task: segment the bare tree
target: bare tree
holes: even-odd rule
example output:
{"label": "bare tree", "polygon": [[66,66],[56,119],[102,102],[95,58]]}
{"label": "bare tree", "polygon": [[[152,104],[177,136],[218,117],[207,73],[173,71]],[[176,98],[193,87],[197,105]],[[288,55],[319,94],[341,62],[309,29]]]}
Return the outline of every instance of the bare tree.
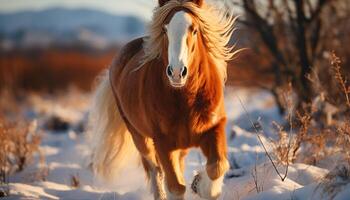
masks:
{"label": "bare tree", "polygon": [[303,102],[311,102],[312,98],[312,90],[311,83],[306,76],[311,73],[315,63],[321,59],[326,48],[327,38],[331,31],[328,30],[329,24],[326,20],[330,21],[333,15],[337,17],[337,10],[335,6],[339,0],[270,0],[266,1],[246,0],[232,0],[226,2],[229,7],[233,6],[239,9],[244,13],[239,22],[253,31],[259,36],[261,43],[265,46],[272,58],[271,63],[271,70],[274,74],[274,84],[268,88],[275,97],[281,112],[284,112],[278,90],[282,86],[286,85],[289,81],[292,82],[295,91],[298,96],[298,107],[300,108]]}

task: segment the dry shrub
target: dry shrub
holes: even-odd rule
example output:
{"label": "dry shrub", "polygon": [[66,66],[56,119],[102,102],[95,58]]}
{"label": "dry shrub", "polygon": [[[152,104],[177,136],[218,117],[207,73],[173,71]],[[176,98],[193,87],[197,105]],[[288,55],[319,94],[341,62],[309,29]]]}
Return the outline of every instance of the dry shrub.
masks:
{"label": "dry shrub", "polygon": [[285,165],[289,163],[300,162],[308,164],[316,165],[321,161],[333,155],[340,155],[346,163],[350,163],[350,123],[346,122],[329,127],[325,127],[314,124],[311,116],[305,113],[303,114],[305,115],[297,114],[296,123],[300,123],[299,127],[296,133],[290,134],[285,131],[282,126],[275,123],[278,131],[278,140],[273,141],[274,149],[274,153],[277,159],[280,163]]}
{"label": "dry shrub", "polygon": [[[341,74],[341,67],[339,58],[333,53],[330,57],[331,63],[331,75],[332,80],[325,82],[318,76],[316,70],[308,78],[312,83],[316,95],[310,103],[303,106],[303,110],[295,110],[296,116],[292,117],[288,114],[289,122],[289,128],[297,127],[297,129],[290,131],[294,134],[288,134],[285,128],[276,123],[273,124],[277,127],[278,140],[274,141],[274,152],[277,159],[280,163],[285,164],[292,162],[301,162],[316,165],[322,160],[334,155],[340,155],[348,165],[350,162],[350,135],[349,94],[350,90],[345,77]],[[338,89],[328,90],[324,86],[332,82],[337,84]],[[286,110],[293,108],[293,103],[287,101]]]}
{"label": "dry shrub", "polygon": [[341,90],[342,91],[346,101],[345,102],[348,107],[349,109],[350,107],[350,100],[349,96],[350,90],[350,86],[347,85],[347,80],[343,77],[340,64],[341,64],[340,58],[336,56],[334,52],[331,55],[331,63],[334,75],[335,80],[338,82],[338,86]]}
{"label": "dry shrub", "polygon": [[328,146],[334,146],[334,140],[335,132],[328,128],[321,128],[316,125],[312,125],[312,117],[307,113],[303,114],[305,115],[298,114],[297,120],[301,124],[301,128],[296,136],[296,145],[293,151],[293,157],[296,158],[292,161],[300,161],[305,163],[310,164],[316,165],[318,161],[323,159],[330,155]]}
{"label": "dry shrub", "polygon": [[344,160],[346,164],[347,163],[350,167],[350,122],[348,121],[338,126],[336,131],[338,135],[338,137],[336,138],[336,142],[335,144],[339,147],[338,151],[339,150],[346,160]]}
{"label": "dry shrub", "polygon": [[295,97],[294,97],[292,85],[293,84],[289,83],[286,88],[280,89],[278,94],[283,101],[280,102],[286,112],[286,120],[288,123],[290,131],[289,132],[285,131],[285,128],[281,125],[274,121],[272,123],[275,129],[278,134],[278,139],[272,141],[275,156],[276,156],[277,160],[280,164],[287,165],[295,160],[295,151],[298,147],[297,146],[297,142],[298,138],[293,136],[289,133],[293,131],[293,121],[295,109],[296,106],[294,102]]}
{"label": "dry shrub", "polygon": [[[302,139],[306,140],[305,143],[312,147],[302,151],[304,152],[309,152],[303,157],[311,159],[315,162],[329,156],[337,154],[345,158],[344,159],[349,160],[350,142],[350,115],[349,111],[350,107],[349,98],[349,87],[347,83],[347,80],[341,71],[341,63],[339,58],[333,52],[329,57],[331,66],[330,75],[332,80],[324,80],[317,78],[313,78],[321,81],[320,85],[321,85],[320,89],[317,91],[318,95],[315,99],[318,101],[316,108],[310,109],[309,114],[310,121],[306,122],[301,120],[301,124],[307,126],[304,132],[306,133]],[[331,83],[335,84],[332,89],[326,89],[327,83]],[[315,104],[315,101],[311,103]]]}
{"label": "dry shrub", "polygon": [[295,137],[291,138],[290,134],[285,131],[283,127],[276,122],[273,122],[273,124],[277,130],[278,135],[278,139],[276,140],[272,140],[273,150],[274,148],[274,154],[279,164],[287,165],[288,163],[292,163],[295,158],[295,156],[291,156],[291,152],[293,152],[296,148],[296,142]]}
{"label": "dry shrub", "polygon": [[5,197],[9,195],[9,186],[8,188],[9,179],[7,171],[8,171],[7,163],[7,153],[5,153],[9,151],[9,146],[8,144],[3,142],[5,140],[7,140],[7,135],[3,134],[4,133],[3,128],[1,122],[0,125],[0,198],[3,197]]}
{"label": "dry shrub", "polygon": [[4,117],[0,117],[0,165],[1,173],[4,179],[2,180],[7,180],[9,174],[16,172],[22,171],[25,167],[31,160],[34,153],[39,153],[39,146],[41,138],[37,132],[36,134],[36,123],[26,124],[12,123],[7,121]]}

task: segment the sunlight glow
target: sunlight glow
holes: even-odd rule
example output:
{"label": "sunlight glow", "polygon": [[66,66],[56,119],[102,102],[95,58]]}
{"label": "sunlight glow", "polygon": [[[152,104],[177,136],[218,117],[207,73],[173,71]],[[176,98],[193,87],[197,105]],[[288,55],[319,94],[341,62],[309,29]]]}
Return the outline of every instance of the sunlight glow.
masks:
{"label": "sunlight glow", "polygon": [[0,13],[5,13],[18,11],[25,10],[40,10],[48,8],[56,7],[73,8],[85,8],[101,10],[114,14],[124,15],[128,14],[137,16],[144,19],[150,19],[152,11],[156,4],[156,0],[134,0],[130,1],[120,0],[14,0],[0,0]]}

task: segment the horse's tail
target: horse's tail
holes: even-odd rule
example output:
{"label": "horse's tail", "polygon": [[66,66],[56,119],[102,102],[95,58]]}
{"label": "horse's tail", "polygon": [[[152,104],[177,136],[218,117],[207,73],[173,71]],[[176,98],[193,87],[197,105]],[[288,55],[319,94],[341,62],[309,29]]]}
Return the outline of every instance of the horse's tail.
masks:
{"label": "horse's tail", "polygon": [[88,138],[91,142],[92,154],[92,167],[95,174],[96,175],[101,178],[108,181],[112,181],[124,166],[129,162],[131,157],[136,154],[136,149],[132,140],[131,134],[129,133],[125,124],[118,110],[116,102],[109,79],[108,72],[100,77],[100,81],[97,87],[93,101],[89,119],[89,131]]}

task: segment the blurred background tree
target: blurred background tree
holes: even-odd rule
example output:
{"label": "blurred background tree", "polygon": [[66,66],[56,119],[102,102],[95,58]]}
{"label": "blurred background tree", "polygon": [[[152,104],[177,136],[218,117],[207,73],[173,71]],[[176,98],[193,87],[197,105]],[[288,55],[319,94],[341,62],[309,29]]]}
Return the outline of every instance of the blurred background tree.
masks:
{"label": "blurred background tree", "polygon": [[350,8],[350,1],[330,0],[270,0],[266,1],[246,0],[229,0],[224,2],[227,8],[242,15],[239,19],[239,24],[244,32],[248,34],[249,39],[247,44],[249,49],[255,54],[262,59],[267,57],[269,61],[269,68],[264,71],[272,74],[274,80],[272,84],[261,83],[257,83],[262,87],[271,91],[275,98],[282,114],[284,111],[280,92],[290,81],[298,98],[297,108],[301,108],[304,103],[310,103],[318,91],[313,91],[312,83],[309,79],[309,75],[313,73],[322,73],[317,75],[322,77],[329,72],[329,59],[330,52],[335,51],[342,59],[344,66],[348,66],[350,53],[348,48],[343,45],[349,44],[350,18],[349,19]]}

